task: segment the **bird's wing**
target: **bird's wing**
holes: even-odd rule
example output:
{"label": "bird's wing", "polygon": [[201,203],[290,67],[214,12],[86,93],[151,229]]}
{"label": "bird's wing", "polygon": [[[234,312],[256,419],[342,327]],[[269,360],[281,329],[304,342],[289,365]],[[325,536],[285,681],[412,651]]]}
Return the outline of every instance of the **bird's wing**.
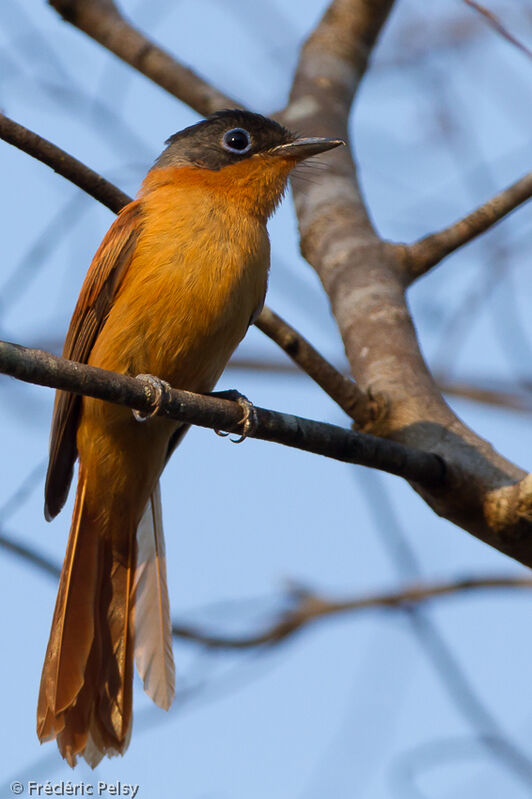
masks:
{"label": "bird's wing", "polygon": [[[141,227],[141,206],[139,201],[133,201],[122,210],[104,238],[94,257],[84,281],[65,341],[63,357],[86,364],[97,337],[105,322],[117,291],[132,260]],[[61,509],[67,497],[77,453],[76,437],[81,401],[81,397],[59,390],[56,394],[50,440],[50,452],[45,491],[45,517],[51,520]]]}

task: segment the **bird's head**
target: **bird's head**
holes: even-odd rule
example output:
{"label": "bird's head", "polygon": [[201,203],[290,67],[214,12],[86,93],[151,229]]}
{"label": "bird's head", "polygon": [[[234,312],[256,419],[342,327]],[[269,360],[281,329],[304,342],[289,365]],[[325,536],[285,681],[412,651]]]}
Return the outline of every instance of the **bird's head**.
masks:
{"label": "bird's head", "polygon": [[261,115],[242,110],[226,110],[215,113],[206,119],[175,134],[168,139],[166,148],[156,161],[150,174],[152,183],[168,172],[175,174],[175,179],[184,180],[224,192],[227,200],[254,206],[261,216],[269,216],[282,196],[290,171],[303,160],[343,144],[341,140],[326,138],[305,138],[299,137],[277,122]]}

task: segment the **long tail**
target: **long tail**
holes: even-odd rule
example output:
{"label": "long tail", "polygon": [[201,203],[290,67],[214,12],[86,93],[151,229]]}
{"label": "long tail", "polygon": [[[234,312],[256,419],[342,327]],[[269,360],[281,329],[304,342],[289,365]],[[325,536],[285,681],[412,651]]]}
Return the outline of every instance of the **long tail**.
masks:
{"label": "long tail", "polygon": [[159,482],[157,483],[137,530],[137,565],[134,583],[133,624],[135,632],[135,654],[137,670],[144,684],[144,689],[157,705],[166,710],[171,706],[175,691],[175,673],[172,646],[172,630],[167,585],[164,537],[162,523],[162,512]]}
{"label": "long tail", "polygon": [[137,661],[147,691],[156,703],[167,709],[173,697],[174,673],[159,494],[157,489],[150,500],[138,530],[139,540],[137,545],[137,529],[122,518],[117,521],[118,529],[113,529],[113,519],[104,522],[102,515],[91,513],[86,475],[81,465],[72,522],[42,675],[37,713],[37,733],[41,742],[55,738],[62,755],[73,767],[81,754],[93,768],[106,755],[124,754],[129,742],[132,718],[132,687],[135,638],[140,649]]}

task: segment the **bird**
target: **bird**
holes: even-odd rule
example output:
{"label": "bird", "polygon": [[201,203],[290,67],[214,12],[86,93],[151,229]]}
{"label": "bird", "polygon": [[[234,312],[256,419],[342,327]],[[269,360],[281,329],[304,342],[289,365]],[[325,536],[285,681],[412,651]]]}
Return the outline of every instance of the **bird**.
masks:
{"label": "bird", "polygon": [[[200,393],[212,392],[232,353],[264,306],[270,261],[270,246],[266,223],[283,196],[291,170],[303,160],[344,143],[337,139],[300,137],[272,119],[241,109],[222,110],[171,136],[141,185],[137,197],[123,208],[104,237],[89,267],[67,332],[63,357],[134,377],[150,375],[170,386]],[[167,462],[188,426],[160,415],[146,419],[124,407],[59,390],[55,396],[45,490],[45,516],[48,521],[57,515],[67,499],[77,459],[79,463],[74,509],[43,668],[37,710],[37,734],[41,742],[56,739],[60,753],[73,768],[81,755],[93,768],[103,757],[124,754],[130,739],[132,723],[132,689],[134,661],[148,695],[162,708],[168,709],[176,692],[159,480]]]}

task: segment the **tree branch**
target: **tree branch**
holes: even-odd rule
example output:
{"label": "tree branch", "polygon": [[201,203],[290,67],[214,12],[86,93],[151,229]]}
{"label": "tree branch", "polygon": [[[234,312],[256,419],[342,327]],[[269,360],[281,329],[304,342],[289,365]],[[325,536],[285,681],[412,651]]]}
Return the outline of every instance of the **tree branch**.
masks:
{"label": "tree branch", "polygon": [[444,376],[434,375],[439,389],[446,394],[471,400],[482,404],[501,407],[528,414],[532,412],[532,393],[528,391],[517,392],[506,387],[503,380],[499,383],[486,379],[483,384],[479,379],[463,380],[454,380]]}
{"label": "tree branch", "polygon": [[482,5],[474,0],[464,0],[465,4],[476,11],[485,18],[492,27],[504,38],[520,50],[531,59],[532,57],[532,50],[518,40],[515,36],[510,33],[494,13],[490,11]]}
{"label": "tree branch", "polygon": [[[373,594],[368,596],[336,600],[328,599],[308,590],[292,590],[287,598],[292,605],[276,622],[260,632],[240,637],[232,637],[212,634],[187,624],[174,623],[172,629],[174,637],[194,642],[213,649],[245,649],[280,643],[309,624],[337,614],[375,609],[403,609],[407,606],[423,603],[429,600],[484,590],[503,589],[532,589],[532,578],[522,577],[495,576],[463,579],[428,585],[414,585],[394,592]],[[0,548],[38,568],[56,580],[60,574],[60,568],[56,563],[29,546],[16,542],[0,530]]]}
{"label": "tree branch", "polygon": [[[444,401],[422,357],[404,295],[403,248],[381,240],[374,229],[359,188],[355,165],[348,147],[322,155],[323,167],[310,185],[292,181],[301,237],[301,251],[317,272],[330,299],[332,310],[340,329],[353,377],[361,390],[376,398],[386,410],[374,424],[371,431],[443,456],[449,470],[444,490],[431,491],[413,486],[436,512],[510,556],[532,566],[532,477],[497,453],[455,416]],[[353,99],[364,75],[373,46],[393,4],[393,0],[334,0],[302,49],[288,105],[279,117],[306,135],[321,135],[348,139],[347,123]]]}
{"label": "tree branch", "polygon": [[0,113],[0,138],[45,164],[117,214],[131,199],[123,192],[101,176],[71,155],[44,138]]}
{"label": "tree branch", "polygon": [[1,548],[40,569],[56,579],[59,579],[61,568],[48,558],[31,547],[13,540],[2,531],[0,529],[0,548]]}
{"label": "tree branch", "polygon": [[219,91],[148,38],[128,22],[121,14],[112,0],[49,0],[50,5],[67,21],[79,29],[170,93],[204,116],[224,108],[242,107],[237,101]]}
{"label": "tree branch", "polygon": [[245,649],[280,643],[310,624],[333,615],[349,612],[356,612],[373,609],[404,609],[405,605],[418,604],[433,599],[476,591],[480,589],[532,589],[532,578],[494,577],[492,578],[473,578],[431,585],[415,586],[389,593],[378,594],[339,601],[330,600],[308,592],[294,593],[291,598],[296,603],[294,608],[281,615],[280,619],[262,631],[247,636],[235,637],[215,635],[188,625],[173,623],[173,636],[201,644],[207,648],[222,649]]}
{"label": "tree branch", "polygon": [[269,337],[301,368],[352,418],[358,422],[368,413],[369,401],[368,396],[362,393],[351,379],[343,375],[333,366],[300,334],[279,316],[266,306],[255,323],[258,328]]}
{"label": "tree branch", "polygon": [[447,256],[487,230],[532,197],[532,172],[529,173],[480,206],[472,212],[449,227],[429,235],[410,245],[405,245],[403,256],[403,267],[405,271],[405,284],[409,285],[419,277],[425,274]]}
{"label": "tree branch", "polygon": [[[242,425],[242,408],[237,402],[175,389],[169,390],[160,403],[155,401],[154,391],[147,381],[67,360],[42,351],[27,348],[6,342],[0,342],[0,372],[25,381],[93,397],[129,407],[150,414],[157,408],[157,414],[191,424],[240,434]],[[445,478],[445,466],[438,456],[410,449],[399,444],[331,425],[261,408],[255,406],[253,427],[248,437],[270,441],[328,457],[344,462],[370,466],[428,486],[442,485]]]}

